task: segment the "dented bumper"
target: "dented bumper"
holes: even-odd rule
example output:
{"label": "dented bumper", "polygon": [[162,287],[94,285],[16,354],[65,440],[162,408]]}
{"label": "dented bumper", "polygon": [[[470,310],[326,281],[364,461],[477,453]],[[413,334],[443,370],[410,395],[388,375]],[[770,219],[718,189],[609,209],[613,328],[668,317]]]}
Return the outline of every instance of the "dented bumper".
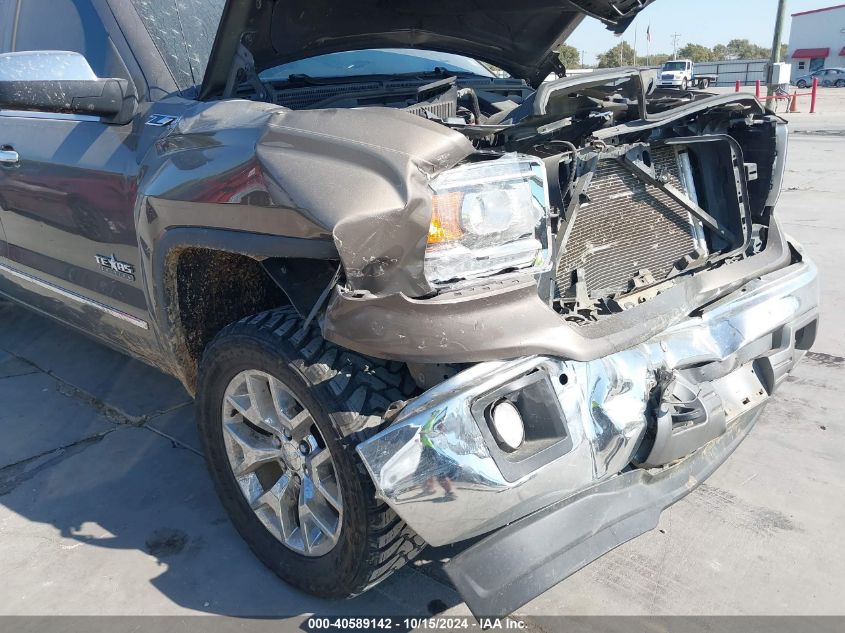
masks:
{"label": "dented bumper", "polygon": [[[542,356],[478,364],[432,389],[410,403],[389,428],[357,448],[380,494],[415,531],[433,546],[452,543],[504,527],[510,548],[523,541],[519,525],[526,526],[525,537],[539,529],[526,527],[542,520],[544,526],[567,524],[566,532],[548,532],[541,548],[548,553],[563,552],[569,562],[550,568],[535,556],[511,567],[515,572],[494,582],[480,577],[479,553],[494,553],[485,541],[466,552],[452,563],[453,577],[467,600],[474,600],[485,616],[493,603],[481,598],[506,590],[525,602],[525,581],[537,594],[615,546],[652,527],[663,508],[684,495],[726,458],[788,373],[814,341],[818,316],[817,271],[807,259],[757,278],[639,345],[598,359],[582,362]],[[503,397],[516,403],[525,421],[526,442],[517,452],[508,454],[497,445],[485,420],[485,407]],[[633,490],[669,477],[669,473],[680,473],[658,493]],[[576,503],[590,512],[560,510]]]}
{"label": "dented bumper", "polygon": [[569,576],[623,543],[657,527],[661,512],[690,493],[722,464],[749,433],[761,413],[760,407],[740,415],[724,434],[687,458],[666,468],[648,470],[635,469],[598,484],[575,496],[548,507],[497,531],[449,561],[444,569],[475,616],[504,617]]}

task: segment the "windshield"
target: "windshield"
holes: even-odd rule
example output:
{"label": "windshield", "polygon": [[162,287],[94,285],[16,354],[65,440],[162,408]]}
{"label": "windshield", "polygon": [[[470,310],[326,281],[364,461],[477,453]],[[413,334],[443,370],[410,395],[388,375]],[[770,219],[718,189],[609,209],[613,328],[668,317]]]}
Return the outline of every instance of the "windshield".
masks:
{"label": "windshield", "polygon": [[458,55],[420,50],[390,49],[368,49],[364,50],[326,54],[285,64],[263,71],[259,77],[264,81],[276,81],[285,80],[292,75],[304,75],[317,78],[337,78],[367,75],[398,75],[431,72],[439,68],[444,69],[448,72],[473,74],[485,77],[495,77],[486,67],[477,61]]}
{"label": "windshield", "polygon": [[[203,79],[225,0],[131,0],[141,19],[180,88],[184,89],[199,84]],[[264,71],[259,75],[263,81],[285,80],[291,75],[304,75],[317,78],[337,78],[367,75],[394,75],[430,72],[440,67],[448,72],[494,77],[488,69],[476,60],[453,54],[413,49],[368,49],[359,51],[341,52],[317,56],[281,65]]]}
{"label": "windshield", "polygon": [[664,65],[663,69],[667,71],[682,71],[686,69],[686,62],[668,62]]}
{"label": "windshield", "polygon": [[182,89],[198,84],[202,81],[209,59],[212,46],[223,9],[225,0],[131,0],[149,34],[171,72],[177,85]]}

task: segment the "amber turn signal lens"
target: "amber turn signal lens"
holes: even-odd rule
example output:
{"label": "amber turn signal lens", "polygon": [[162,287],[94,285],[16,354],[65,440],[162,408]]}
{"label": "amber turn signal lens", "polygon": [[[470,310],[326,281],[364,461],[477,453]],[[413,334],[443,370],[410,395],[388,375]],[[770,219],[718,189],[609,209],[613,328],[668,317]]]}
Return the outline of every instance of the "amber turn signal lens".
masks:
{"label": "amber turn signal lens", "polygon": [[460,215],[464,194],[460,192],[449,192],[433,196],[433,211],[428,238],[428,244],[442,244],[456,241],[462,239],[463,233],[460,224]]}

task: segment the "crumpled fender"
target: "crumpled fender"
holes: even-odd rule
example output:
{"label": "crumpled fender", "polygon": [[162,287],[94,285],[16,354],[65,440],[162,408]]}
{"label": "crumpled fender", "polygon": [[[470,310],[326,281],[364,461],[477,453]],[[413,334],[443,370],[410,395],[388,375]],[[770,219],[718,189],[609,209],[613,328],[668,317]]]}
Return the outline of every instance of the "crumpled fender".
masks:
{"label": "crumpled fender", "polygon": [[[387,108],[332,109],[296,111],[270,104],[236,100],[199,104],[182,117],[167,136],[159,140],[141,191],[150,201],[165,224],[203,226],[306,239],[320,239],[331,235],[346,273],[349,288],[382,296],[398,293],[419,297],[433,291],[424,276],[423,265],[431,214],[430,178],[461,161],[475,150],[464,136],[442,125],[399,110]],[[267,192],[267,203],[254,203],[255,196],[245,196],[260,190]],[[231,208],[232,202],[240,205],[235,213]]]}
{"label": "crumpled fender", "polygon": [[474,150],[471,143],[463,136],[441,125],[404,112],[385,108],[303,111],[281,110],[270,116],[255,149],[273,200],[282,206],[297,209],[314,224],[330,229],[345,270],[349,288],[379,295],[401,293],[419,297],[432,291],[422,271],[431,215],[431,192],[429,181],[436,174],[456,164]]}

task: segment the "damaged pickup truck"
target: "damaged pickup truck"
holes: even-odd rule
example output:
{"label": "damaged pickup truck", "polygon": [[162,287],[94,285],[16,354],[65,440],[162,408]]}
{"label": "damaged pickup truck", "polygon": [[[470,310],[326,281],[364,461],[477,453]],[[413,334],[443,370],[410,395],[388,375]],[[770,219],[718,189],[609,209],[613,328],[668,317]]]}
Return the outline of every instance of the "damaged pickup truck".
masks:
{"label": "damaged pickup truck", "polygon": [[197,400],[198,422],[209,468],[231,520],[259,558],[287,582],[319,596],[352,597],[386,578],[425,548],[480,538],[445,567],[474,614],[507,614],[604,553],[655,526],[660,513],[711,474],[747,435],[765,405],[816,337],[818,314],[817,269],[778,224],[776,207],[787,154],[787,126],[749,95],[660,90],[655,72],[624,68],[568,78],[554,51],[586,16],[622,33],[648,0],[491,0],[481,3],[279,0],[0,0],[0,291],[178,377]]}

